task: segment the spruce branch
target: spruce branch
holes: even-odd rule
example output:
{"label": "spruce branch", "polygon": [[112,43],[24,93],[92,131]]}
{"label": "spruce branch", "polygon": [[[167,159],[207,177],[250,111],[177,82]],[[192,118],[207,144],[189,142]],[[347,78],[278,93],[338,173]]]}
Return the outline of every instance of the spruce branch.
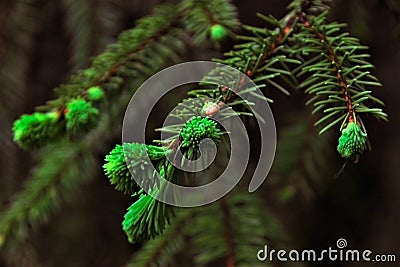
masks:
{"label": "spruce branch", "polygon": [[[58,95],[57,99],[50,101],[44,106],[38,107],[38,111],[45,112],[56,112],[59,116],[60,123],[67,121],[66,132],[73,137],[83,133],[68,126],[68,119],[66,115],[68,111],[68,104],[71,100],[81,99],[98,103],[99,99],[94,100],[89,98],[90,94],[89,90],[94,87],[99,87],[110,98],[123,88],[130,80],[142,76],[149,77],[170,62],[176,62],[180,61],[180,55],[188,44],[184,41],[188,37],[185,29],[189,30],[190,34],[200,34],[200,30],[207,33],[212,25],[207,20],[200,24],[202,29],[196,29],[196,32],[190,32],[191,28],[189,21],[193,18],[187,14],[194,10],[183,7],[188,3],[205,6],[198,1],[192,1],[186,0],[181,3],[182,7],[174,5],[160,5],[155,10],[155,14],[143,18],[138,21],[134,29],[125,31],[120,35],[116,44],[109,45],[105,52],[95,58],[90,68],[79,71],[71,77],[70,82],[55,89]],[[213,1],[216,6],[223,8],[219,15],[210,12],[215,10],[204,9],[199,15],[206,14],[213,17],[213,22],[221,23],[229,29],[237,26],[236,12],[231,4],[225,0]],[[46,143],[44,137],[37,135],[38,146]],[[18,143],[22,143],[24,139],[32,139],[26,131]],[[91,128],[88,120],[85,126],[80,128]],[[76,9],[79,3],[75,3],[71,8]],[[79,13],[82,17],[86,17]]]}
{"label": "spruce branch", "polygon": [[[111,138],[115,136],[121,126],[120,120],[115,120],[116,116],[122,118],[126,106],[130,98],[130,94],[124,91],[108,108],[108,113],[102,114],[96,127],[89,132],[84,139],[79,142],[72,142],[66,141],[55,143],[42,149],[38,158],[40,163],[35,167],[29,180],[24,184],[23,189],[14,196],[12,204],[0,215],[0,248],[6,246],[6,248],[11,247],[16,244],[20,244],[26,238],[28,231],[40,224],[48,221],[55,209],[59,208],[64,201],[83,183],[88,181],[92,176],[92,174],[98,164],[93,157],[94,153],[98,153],[102,152],[102,146],[98,146],[98,140],[109,141],[105,137]],[[143,82],[139,80],[136,85],[137,87]]]}
{"label": "spruce branch", "polygon": [[[78,71],[71,79],[68,84],[64,84],[56,89],[59,98],[49,102],[44,106],[38,108],[41,112],[23,116],[24,120],[18,120],[14,123],[15,139],[23,147],[31,148],[47,145],[47,141],[57,142],[56,138],[49,138],[47,132],[54,136],[58,136],[57,128],[48,129],[47,124],[40,123],[45,121],[58,126],[70,129],[71,135],[76,143],[76,134],[81,135],[81,129],[87,128],[82,142],[85,143],[85,148],[91,151],[98,151],[98,144],[93,141],[103,139],[104,132],[119,127],[110,127],[116,116],[120,117],[129,99],[125,89],[120,92],[118,97],[115,92],[127,87],[135,90],[146,78],[171,62],[178,62],[188,46],[185,42],[186,34],[175,19],[179,17],[176,6],[170,5],[164,5],[157,8],[154,15],[146,17],[138,21],[135,28],[122,33],[117,44],[109,46],[104,53],[95,58],[91,67],[85,70]],[[70,176],[66,177],[62,174],[78,169],[73,156],[70,156],[68,164],[62,167],[64,160],[54,161],[53,172],[42,179],[38,191],[43,190],[53,184],[58,184],[59,177],[65,177],[65,181],[73,181]],[[9,236],[19,239],[16,233],[20,231],[24,232],[26,228],[16,215],[21,209],[22,204],[10,207],[5,213],[4,217],[12,227],[5,227],[2,242],[10,240]],[[36,202],[26,203],[23,198],[27,195],[34,197],[27,188],[16,195],[16,203],[24,203],[24,209],[28,211],[36,210]],[[32,225],[36,225],[49,215],[51,207],[41,210],[42,217],[32,221]],[[45,172],[49,166],[44,163],[51,160],[43,156],[43,165],[38,166],[38,172]],[[62,185],[56,195],[61,195],[65,189]],[[96,125],[90,125],[93,120],[92,115],[96,115]],[[55,145],[55,150],[62,149],[62,145]],[[82,143],[79,142],[71,147],[75,147]],[[113,103],[104,101],[114,99]],[[42,121],[42,117],[51,119]],[[107,113],[101,112],[107,109]],[[71,183],[80,184],[76,181]],[[165,227],[161,226],[160,231]],[[36,179],[35,175],[32,179]],[[23,221],[25,217],[21,217]]]}
{"label": "spruce branch", "polygon": [[[254,87],[242,92],[246,85],[245,79],[237,77],[228,70],[221,67],[209,72],[200,84],[203,88],[192,90],[187,94],[191,97],[211,97],[219,102],[210,102],[201,107],[194,101],[190,101],[190,98],[180,103],[175,111],[174,116],[181,119],[186,123],[167,126],[157,130],[175,134],[166,140],[160,141],[170,148],[172,154],[183,148],[189,147],[185,154],[189,160],[197,156],[199,139],[206,138],[217,139],[213,135],[216,131],[201,130],[201,134],[193,127],[186,131],[185,126],[190,125],[193,119],[206,120],[218,115],[224,115],[228,117],[234,115],[249,115],[251,113],[240,111],[240,108],[245,108],[253,103],[238,99],[237,92],[254,94]],[[261,86],[268,82],[285,93],[289,92],[272,79],[279,76],[284,77],[282,80],[293,87],[298,83],[289,65],[300,64],[300,61],[289,57],[292,50],[288,45],[289,36],[294,32],[302,14],[297,7],[289,19],[285,18],[285,26],[281,26],[280,22],[274,18],[260,15],[262,19],[275,26],[274,30],[270,30],[253,27],[247,27],[256,37],[241,37],[248,42],[237,46],[232,51],[225,54],[227,60],[215,60],[234,67],[246,73],[246,75],[253,78]],[[130,241],[135,243],[135,238],[140,241],[143,237],[135,233],[141,233],[140,225],[135,221],[140,218],[131,216],[136,220],[129,221],[129,235],[134,237]],[[146,212],[147,206],[142,206],[135,202],[132,207],[136,213]],[[221,109],[222,103],[232,107],[239,107],[239,111],[224,113],[225,109]],[[147,232],[144,232],[144,239],[148,238]],[[267,100],[263,95],[257,97]],[[258,118],[262,119],[262,115],[258,114]],[[199,115],[206,117],[202,119]]]}
{"label": "spruce branch", "polygon": [[301,20],[303,30],[296,35],[296,42],[305,44],[305,48],[299,47],[298,49],[301,55],[308,57],[302,65],[298,76],[309,75],[298,87],[305,89],[306,93],[315,95],[306,103],[314,105],[313,115],[322,110],[324,114],[314,125],[325,125],[320,131],[320,135],[340,122],[340,131],[344,131],[351,123],[355,122],[363,133],[356,136],[361,141],[353,140],[359,144],[349,146],[358,148],[344,153],[338,146],[338,150],[343,157],[356,160],[369,145],[365,128],[361,118],[360,114],[370,114],[378,119],[387,120],[387,116],[381,108],[371,108],[371,105],[383,106],[383,102],[371,94],[367,87],[376,86],[381,86],[376,77],[372,75],[369,70],[374,66],[365,60],[370,55],[360,52],[368,47],[360,45],[359,40],[342,31],[342,28],[347,25],[334,22],[326,24],[326,14],[324,13],[319,16],[309,19],[303,16]]}
{"label": "spruce branch", "polygon": [[[61,124],[66,123],[65,130],[73,136],[80,132],[68,126],[68,103],[75,99],[81,99],[89,103],[92,102],[97,106],[100,99],[92,97],[91,91],[93,87],[99,87],[110,98],[134,77],[152,75],[170,60],[176,61],[180,58],[174,55],[183,51],[185,46],[179,38],[180,33],[173,26],[177,13],[173,6],[165,5],[157,8],[154,15],[143,18],[139,20],[136,27],[121,34],[117,44],[109,46],[106,51],[94,59],[91,67],[85,70],[78,71],[75,75],[72,76],[70,82],[55,89],[59,97],[53,101],[49,101],[45,106],[38,107],[38,111],[45,112],[55,112],[59,116],[58,120]],[[46,140],[45,136],[36,135],[35,139],[38,146],[45,144]],[[30,132],[20,134],[21,138],[16,140],[22,143],[24,139],[31,139]],[[78,110],[84,116],[89,116],[92,109]],[[149,51],[152,51],[152,58],[158,58],[153,63],[149,64],[148,60],[152,60],[147,55]],[[158,42],[162,42],[167,45],[168,49],[162,49]],[[84,122],[84,128],[90,128],[90,120]],[[17,121],[14,125],[19,125]],[[56,141],[51,139],[47,141]]]}

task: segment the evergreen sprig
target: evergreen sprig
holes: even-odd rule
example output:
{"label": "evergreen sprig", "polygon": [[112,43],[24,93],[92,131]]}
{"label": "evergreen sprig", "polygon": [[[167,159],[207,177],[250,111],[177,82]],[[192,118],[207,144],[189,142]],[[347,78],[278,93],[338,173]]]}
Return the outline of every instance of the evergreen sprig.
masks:
{"label": "evergreen sprig", "polygon": [[[134,29],[123,32],[118,39],[118,43],[108,46],[105,52],[94,58],[92,65],[87,69],[78,71],[73,75],[68,83],[56,88],[57,98],[38,108],[37,114],[57,114],[57,127],[60,127],[60,139],[67,130],[66,124],[68,112],[70,117],[69,135],[75,141],[69,145],[80,151],[78,137],[85,135],[82,142],[87,150],[99,152],[98,140],[104,140],[105,132],[110,133],[109,129],[117,129],[119,126],[113,126],[116,117],[121,117],[131,94],[124,89],[135,90],[149,76],[171,63],[177,63],[188,48],[190,37],[184,27],[179,9],[176,5],[161,5],[156,9],[154,14],[138,20]],[[21,119],[16,121],[14,125],[19,125],[14,130],[21,147],[35,148],[47,145],[51,142],[57,142],[59,138],[49,138],[46,133],[58,133],[54,128],[43,132],[44,125],[36,122],[43,115],[34,115],[24,115]],[[9,227],[4,226],[2,237],[2,243],[13,239],[22,240],[17,233],[26,229],[24,224],[25,216],[21,216],[21,211],[32,210],[37,210],[36,204],[40,202],[24,202],[25,195],[32,195],[28,187],[16,195],[16,203],[24,203],[24,209],[17,205],[12,206],[1,217],[10,220]],[[63,185],[80,184],[70,176],[62,175],[78,169],[79,160],[74,160],[74,156],[69,157],[67,153],[65,158],[70,158],[67,165],[64,160],[53,161],[52,173],[47,175],[48,164],[40,165],[37,171],[45,173],[38,190],[44,190],[53,184],[59,184],[59,177],[65,178],[59,188],[58,196],[67,191]],[[51,208],[47,209],[40,209],[41,217],[31,222],[33,226],[50,215]],[[69,114],[67,104],[79,98],[80,108]],[[62,144],[55,144],[55,150],[62,150]],[[96,115],[95,125],[89,125],[93,122],[92,115]],[[53,207],[46,199],[42,199],[49,207]],[[35,117],[32,125],[32,119],[26,120],[27,117]],[[236,12],[230,14],[236,17]],[[36,133],[30,137],[31,132]],[[52,158],[52,153],[47,155]],[[88,112],[80,112],[84,109]],[[85,134],[80,130],[86,130]],[[73,177],[79,178],[79,174]],[[226,27],[230,27],[228,22]],[[92,163],[87,165],[94,166]],[[160,227],[160,231],[164,228]]]}
{"label": "evergreen sprig", "polygon": [[[316,93],[315,97],[308,102],[310,103],[321,97],[328,97],[328,100],[323,100],[315,103],[314,113],[328,105],[332,105],[323,110],[327,115],[317,121],[316,126],[333,116],[340,115],[319,132],[323,133],[341,120],[342,128],[356,119],[361,126],[363,124],[356,113],[365,100],[370,99],[375,102],[382,103],[378,99],[370,95],[370,91],[365,90],[364,85],[378,85],[378,82],[361,80],[364,77],[375,80],[373,76],[363,70],[373,65],[351,67],[352,62],[360,63],[358,56],[353,54],[360,47],[355,39],[344,34],[330,36],[340,29],[342,25],[325,23],[326,12],[318,13],[327,8],[322,1],[295,1],[288,16],[280,21],[271,16],[258,15],[265,21],[275,28],[272,29],[244,26],[253,36],[238,36],[243,43],[235,46],[233,50],[225,54],[225,59],[215,61],[234,67],[241,71],[251,78],[262,88],[275,88],[289,96],[289,91],[297,88],[304,89],[306,93]],[[236,92],[255,94],[253,88],[245,89],[246,83],[241,79],[222,67],[218,67],[205,76],[198,89],[192,90],[187,94],[193,98],[204,97],[213,99],[218,102],[210,102],[203,106],[199,106],[197,102],[189,99],[179,103],[174,115],[187,123],[167,126],[159,130],[169,133],[178,131],[183,127],[181,136],[183,144],[194,145],[191,140],[195,140],[195,148],[199,141],[195,130],[186,131],[185,125],[190,124],[192,118],[200,115],[208,117],[217,116],[224,114],[228,117],[234,115],[254,115],[262,120],[262,114],[253,114],[243,111],[254,103],[239,98]],[[365,148],[366,140],[358,140],[366,135],[354,134],[339,144],[338,151],[347,158],[357,158]],[[315,161],[312,156],[305,162],[309,163],[306,173],[313,171]],[[381,110],[372,109],[371,112],[381,118],[387,117]],[[170,144],[179,144],[179,140],[172,140],[175,136],[164,141]],[[224,105],[235,108],[226,113],[226,109],[220,108]],[[351,100],[349,92],[358,92],[353,97],[355,101]],[[180,149],[182,146],[171,146],[172,150]],[[196,155],[198,147],[189,155]],[[255,96],[267,101],[264,96]],[[354,60],[347,63],[347,58]],[[319,16],[313,17],[314,12]],[[202,138],[210,137],[205,134]],[[349,89],[350,85],[356,89]],[[348,113],[338,114],[344,111]]]}
{"label": "evergreen sprig", "polygon": [[[198,38],[207,34],[214,23],[218,23],[230,30],[237,28],[238,24],[237,15],[234,7],[226,0],[213,1],[211,6],[207,5],[202,1],[185,0],[178,5],[160,5],[155,9],[154,14],[143,18],[137,21],[135,28],[122,32],[118,38],[118,42],[107,46],[106,51],[94,58],[90,67],[86,69],[77,71],[71,78],[69,82],[55,89],[58,98],[47,102],[45,106],[38,107],[38,111],[55,112],[60,114],[60,123],[66,123],[66,131],[74,135],[82,133],[82,129],[90,128],[90,120],[82,120],[87,124],[79,126],[77,131],[76,123],[68,123],[68,104],[75,99],[87,100],[89,105],[102,99],[100,96],[93,98],[93,88],[99,88],[110,98],[117,92],[121,90],[130,79],[140,76],[150,76],[170,62],[175,62],[179,61],[181,53],[185,46],[184,40],[186,35],[185,30],[194,35],[195,44],[205,38]],[[87,19],[87,7],[88,3],[84,1],[79,1],[75,3],[65,0],[68,12],[78,9],[76,20]],[[37,135],[38,141],[38,146],[44,145],[48,142],[55,141],[44,136]],[[85,109],[86,115],[80,110],[81,118],[86,116],[89,118],[94,114],[93,109]],[[81,53],[88,48],[88,44],[82,43],[85,49],[78,49],[77,57],[81,58]],[[204,20],[197,17],[209,17]],[[78,37],[86,31],[82,28],[82,32]],[[29,136],[29,131],[23,134]],[[215,7],[220,9],[209,9]],[[78,7],[85,6],[85,8]]]}
{"label": "evergreen sprig", "polygon": [[[2,246],[10,247],[17,244],[18,246],[25,240],[29,230],[33,227],[48,221],[55,209],[61,206],[61,203],[70,198],[79,186],[91,179],[98,163],[93,157],[93,153],[98,153],[102,152],[98,143],[98,139],[109,143],[109,139],[116,135],[121,126],[121,122],[114,118],[123,116],[126,106],[131,98],[129,92],[123,92],[108,109],[107,113],[100,116],[97,126],[88,133],[82,141],[68,141],[54,143],[42,149],[38,157],[39,164],[34,168],[31,177],[24,185],[22,190],[15,195],[11,206],[4,210],[0,217],[0,242]],[[138,81],[138,87],[142,81]]]}
{"label": "evergreen sprig", "polygon": [[[299,86],[307,93],[314,96],[306,103],[314,106],[313,114],[322,111],[323,115],[315,124],[316,126],[323,125],[320,135],[340,123],[340,132],[350,123],[355,122],[365,130],[361,117],[369,114],[379,119],[387,120],[387,114],[380,108],[375,106],[384,106],[383,102],[371,94],[372,92],[369,88],[373,86],[381,86],[376,77],[371,74],[369,70],[374,66],[365,60],[370,56],[363,52],[367,47],[361,45],[358,39],[350,36],[347,32],[343,32],[344,24],[334,22],[326,24],[326,12],[310,20],[303,18],[300,32],[295,37],[298,44],[298,52],[300,56],[307,58],[299,68],[298,77],[307,77]],[[350,154],[356,158],[361,154],[362,150],[355,150]]]}

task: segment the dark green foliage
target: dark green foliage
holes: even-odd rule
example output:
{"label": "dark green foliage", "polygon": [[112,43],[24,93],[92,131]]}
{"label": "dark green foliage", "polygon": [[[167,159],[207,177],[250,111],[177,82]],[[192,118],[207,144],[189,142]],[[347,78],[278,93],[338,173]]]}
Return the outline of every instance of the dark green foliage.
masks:
{"label": "dark green foliage", "polygon": [[[188,46],[184,41],[191,37],[178,26],[182,26],[176,20],[179,16],[180,8],[174,5],[161,5],[155,9],[154,14],[143,18],[137,21],[134,29],[123,32],[118,38],[118,42],[107,47],[105,52],[94,58],[93,62],[89,68],[77,71],[68,82],[55,89],[58,98],[47,102],[46,105],[38,107],[37,110],[44,114],[57,110],[59,117],[59,122],[61,130],[59,137],[63,137],[62,132],[66,130],[67,114],[70,122],[68,128],[74,132],[73,147],[78,148],[80,136],[91,152],[99,149],[98,140],[104,140],[104,136],[108,136],[121,126],[115,125],[118,117],[122,118],[123,113],[132,92],[148,77],[169,64],[179,62],[184,54]],[[61,160],[54,164],[58,171],[54,171],[53,175],[47,177],[46,183],[40,184],[43,188],[52,183],[65,172],[76,169],[79,162],[70,158],[70,164],[65,164]],[[92,120],[96,112],[90,101],[96,101],[101,100],[97,90],[95,98],[90,92],[91,88],[101,87],[107,100],[95,107],[98,111],[97,120]],[[75,112],[82,109],[77,109],[69,115],[67,104],[76,99],[80,99],[87,112]],[[24,217],[15,215],[14,219],[18,222],[12,224],[16,230],[7,234],[16,233],[23,224]],[[35,145],[47,145],[58,140],[47,138],[36,142]],[[18,207],[13,206],[2,217],[7,218],[13,214],[18,214]],[[25,194],[30,194],[30,190],[23,190],[15,202],[21,201]],[[26,203],[26,209],[35,209],[36,202]],[[50,209],[41,210],[43,218],[49,216]],[[232,16],[236,13],[232,13],[227,17],[233,23]],[[218,16],[224,16],[219,10],[211,10],[220,13]],[[68,175],[66,182],[73,181]],[[40,171],[46,171],[47,165]],[[27,141],[31,136],[24,136]],[[39,123],[36,127],[44,127]],[[188,17],[182,16],[183,20]]]}
{"label": "dark green foliage", "polygon": [[31,149],[40,147],[50,140],[52,140],[57,137],[60,132],[60,126],[58,122],[59,118],[59,114],[57,112],[43,113],[39,113],[37,112],[29,115],[27,114],[21,116],[19,120],[15,121],[13,128],[14,137],[14,141],[18,143],[22,147],[26,149]]}
{"label": "dark green foliage", "polygon": [[270,240],[275,240],[273,245],[278,245],[283,240],[284,234],[278,223],[268,211],[263,208],[263,204],[258,197],[243,191],[236,191],[234,195],[209,205],[197,208],[179,210],[175,218],[162,234],[149,241],[145,245],[130,262],[129,266],[169,266],[173,261],[172,256],[180,252],[188,255],[186,248],[190,248],[195,263],[200,266],[206,266],[217,263],[226,265],[231,264],[235,266],[266,266],[254,256],[254,252],[259,250]]}
{"label": "dark green foliage", "polygon": [[[147,76],[151,75],[171,61],[175,62],[179,60],[178,54],[184,49],[184,45],[177,35],[181,34],[174,27],[170,27],[177,15],[176,8],[170,5],[165,5],[157,8],[154,15],[140,19],[134,29],[123,32],[118,39],[118,43],[108,46],[105,52],[94,58],[92,65],[87,69],[77,71],[71,78],[69,83],[60,85],[55,91],[59,97],[38,108],[39,111],[59,110],[66,114],[65,118],[69,116],[70,120],[66,122],[68,130],[74,134],[79,132],[96,123],[94,119],[96,111],[83,102],[82,96],[88,95],[86,91],[93,87],[100,86],[106,94],[111,95],[116,91],[121,90],[125,82],[128,82],[130,78],[143,75]],[[76,111],[84,107],[87,112],[87,119],[85,114],[80,112],[69,115],[67,110],[63,109],[71,102],[80,106]],[[52,139],[43,139],[42,143],[55,141]],[[149,51],[153,55],[149,58]],[[80,98],[79,102],[74,101],[78,98]],[[65,117],[60,117],[61,121]],[[142,47],[143,43],[147,45]]]}
{"label": "dark green foliage", "polygon": [[[69,82],[55,89],[59,98],[48,102],[45,106],[38,107],[39,111],[63,110],[66,105],[78,97],[85,96],[90,100],[95,101],[101,100],[100,96],[93,98],[93,94],[87,94],[88,90],[100,86],[105,93],[109,95],[121,90],[123,86],[131,78],[139,76],[150,76],[170,62],[176,62],[180,60],[180,55],[184,49],[185,45],[182,39],[182,30],[176,26],[176,20],[181,16],[184,24],[192,30],[190,26],[193,22],[191,5],[198,6],[201,11],[196,11],[197,15],[205,14],[220,21],[227,27],[232,29],[238,26],[238,22],[235,18],[236,14],[232,5],[225,1],[213,1],[213,6],[221,9],[211,9],[199,1],[187,1],[182,2],[181,6],[169,5],[160,5],[155,10],[154,15],[145,17],[137,21],[135,28],[121,33],[116,44],[109,45],[103,53],[94,58],[90,67],[86,69],[77,71],[71,78]],[[79,10],[76,20],[85,19],[84,13],[88,4],[85,0],[74,2],[66,1],[67,10]],[[66,122],[68,130],[75,134],[87,127],[87,123],[94,122],[89,118],[93,116],[88,115],[88,122],[82,122],[86,119],[80,116],[82,124],[75,119]],[[212,22],[204,22],[201,29],[196,29],[193,35],[208,33]],[[77,57],[81,58],[80,51],[87,50],[86,36],[80,40],[85,49],[76,49]],[[218,15],[213,15],[213,11],[218,11]],[[78,37],[87,30],[83,29]],[[94,115],[94,110],[91,110],[90,114]],[[49,138],[48,142],[55,141]],[[85,63],[75,62],[80,65]],[[78,22],[70,23],[74,25]],[[43,144],[47,140],[42,140]]]}
{"label": "dark green foliage", "polygon": [[[50,212],[59,206],[62,201],[71,194],[78,185],[81,184],[82,177],[87,179],[91,177],[92,167],[94,163],[92,155],[88,153],[83,144],[76,144],[64,143],[56,146],[50,146],[41,153],[42,163],[34,169],[31,179],[25,185],[23,190],[15,196],[11,206],[7,212],[2,214],[0,221],[0,247],[6,243],[25,238],[28,233],[29,228],[41,222],[49,220]],[[70,168],[73,164],[74,168]]]}
{"label": "dark green foliage", "polygon": [[[317,30],[315,25],[325,25],[324,20],[326,13],[310,18],[299,12],[299,8],[308,10],[310,6],[301,6],[295,5],[290,18],[279,21],[271,16],[259,15],[263,20],[277,28],[272,30],[248,26],[244,27],[254,35],[251,37],[238,37],[246,42],[236,45],[233,50],[225,54],[226,59],[217,61],[231,66],[243,72],[261,86],[273,87],[288,95],[289,91],[285,87],[305,89],[305,93],[314,93],[316,87],[319,93],[322,85],[326,94],[318,95],[308,102],[314,101],[319,97],[329,96],[329,100],[317,102],[313,114],[327,104],[334,103],[334,107],[330,107],[324,110],[328,115],[316,122],[316,126],[335,115],[339,115],[339,120],[337,118],[322,129],[320,133],[324,132],[341,120],[343,124],[355,118],[358,106],[367,98],[362,97],[358,100],[359,94],[354,96],[354,103],[348,92],[348,87],[367,83],[357,81],[363,75],[354,77],[349,84],[343,75],[351,75],[350,70],[342,74],[342,65],[349,54],[348,51],[354,51],[361,46],[347,46],[339,39],[346,35],[341,35],[337,38],[326,36],[337,31],[337,25],[331,27],[327,24],[327,29]],[[264,100],[269,100],[262,96],[256,95],[252,88],[243,90],[242,79],[223,67],[218,67],[207,75],[200,84],[209,88],[196,89],[189,92],[190,97],[211,97],[223,103],[236,108],[236,112],[220,110],[218,103],[211,103],[206,107],[199,107],[194,101],[186,100],[179,104],[175,116],[180,118],[187,123],[164,127],[159,130],[171,133],[176,132],[182,127],[179,136],[182,148],[190,147],[186,155],[190,159],[198,155],[198,144],[204,137],[209,137],[211,133],[207,133],[205,125],[198,127],[199,123],[204,124],[203,120],[208,119],[193,115],[203,114],[209,116],[219,115],[228,117],[234,115],[254,115],[242,110],[253,104],[253,103],[240,99],[233,93],[242,90]],[[300,162],[293,166],[296,170],[299,164],[305,164],[304,170],[300,170],[304,177],[313,177],[319,164],[313,151],[309,154],[300,151]],[[168,144],[173,144],[173,136],[164,142]],[[313,140],[307,140],[311,149],[314,149]],[[303,78],[304,73],[315,72],[317,73]],[[318,9],[325,9],[322,3],[317,3]],[[339,42],[339,48],[335,49],[330,46]],[[262,114],[254,114],[259,119],[263,121]],[[343,58],[339,57],[340,53],[344,49]],[[369,95],[370,91],[366,91],[362,95]],[[376,102],[381,103],[378,99],[371,97]],[[308,151],[307,147],[301,146],[303,150]],[[368,81],[367,85],[375,85]],[[344,96],[339,97],[337,91]],[[218,136],[221,134],[213,130]],[[327,90],[325,86],[331,86]],[[386,116],[382,113],[382,119]],[[360,90],[365,87],[361,86]]]}
{"label": "dark green foliage", "polygon": [[234,50],[225,53],[225,59],[216,61],[233,67],[246,74],[256,82],[259,86],[267,86],[267,88],[274,88],[288,95],[290,94],[287,88],[292,89],[296,87],[297,82],[289,66],[296,65],[301,62],[296,59],[289,57],[286,41],[293,29],[288,27],[284,28],[277,19],[260,15],[261,18],[270,23],[280,30],[272,30],[250,26],[244,26],[244,29],[250,32],[251,36],[238,36],[238,40],[243,40],[243,43],[236,45]]}

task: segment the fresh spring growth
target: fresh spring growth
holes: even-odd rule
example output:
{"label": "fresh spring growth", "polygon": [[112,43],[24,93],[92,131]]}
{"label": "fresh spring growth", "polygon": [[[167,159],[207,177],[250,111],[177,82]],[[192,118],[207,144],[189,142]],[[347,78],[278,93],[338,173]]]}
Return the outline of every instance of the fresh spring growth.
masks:
{"label": "fresh spring growth", "polygon": [[66,107],[67,107],[65,114],[66,122],[66,126],[67,130],[73,132],[71,133],[76,133],[86,128],[90,128],[95,122],[97,118],[99,111],[93,107],[91,103],[81,98],[76,98],[78,99],[74,99],[67,103]]}
{"label": "fresh spring growth", "polygon": [[351,159],[355,159],[365,151],[367,147],[367,134],[363,132],[360,126],[355,122],[350,122],[342,131],[342,133],[339,139],[339,143],[337,147],[338,152],[345,158]]}
{"label": "fresh spring growth", "polygon": [[122,145],[117,145],[105,158],[106,163],[103,166],[105,174],[108,176],[111,184],[115,185],[117,190],[122,191],[126,194],[131,194],[140,190],[140,188],[132,177],[132,174],[138,176],[135,178],[138,178],[145,183],[141,186],[151,186],[155,183],[150,180],[153,176],[153,169],[148,167],[149,164],[153,164],[147,159],[147,154],[150,160],[159,160],[165,157],[165,151],[163,148],[159,147],[136,143],[125,143]]}
{"label": "fresh spring growth", "polygon": [[[129,242],[134,243],[153,238],[157,235],[161,234],[169,223],[174,214],[174,208],[164,203],[141,191],[135,194],[139,196],[138,200],[133,203],[128,209],[128,211],[125,215],[122,224],[123,229],[128,238]],[[165,178],[166,172],[162,167],[159,171],[161,176]],[[153,194],[157,194],[160,192],[158,188],[154,188],[152,192]]]}
{"label": "fresh spring growth", "polygon": [[212,39],[216,41],[220,41],[224,39],[227,35],[227,31],[225,27],[219,24],[214,24],[210,29],[210,35]]}
{"label": "fresh spring growth", "polygon": [[58,127],[56,127],[57,122],[60,115],[56,112],[42,113],[37,112],[28,115],[26,114],[22,115],[21,118],[16,121],[13,126],[14,140],[17,143],[22,147],[28,149],[36,148],[40,147],[46,143],[49,139],[53,139],[58,133]]}
{"label": "fresh spring growth", "polygon": [[103,99],[105,95],[103,89],[98,86],[92,86],[94,87],[90,87],[87,91],[87,98],[91,101],[99,101]]}
{"label": "fresh spring growth", "polygon": [[195,149],[197,148],[202,139],[206,138],[210,138],[214,140],[214,141],[219,140],[220,135],[222,135],[221,131],[217,126],[216,122],[206,117],[197,116],[192,118],[188,121],[186,123],[183,127],[180,133],[180,137],[182,141],[182,147],[191,147]]}

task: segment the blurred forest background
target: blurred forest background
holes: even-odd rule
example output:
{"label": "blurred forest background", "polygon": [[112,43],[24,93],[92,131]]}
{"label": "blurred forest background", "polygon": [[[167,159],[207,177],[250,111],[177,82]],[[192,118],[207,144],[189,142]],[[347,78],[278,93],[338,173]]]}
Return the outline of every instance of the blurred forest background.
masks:
{"label": "blurred forest background", "polygon": [[[305,195],[283,204],[270,193],[274,190],[273,175],[264,184],[265,200],[270,203],[295,248],[324,248],[335,245],[336,240],[341,237],[347,239],[350,247],[363,249],[368,248],[377,253],[398,253],[400,245],[400,193],[400,107],[400,0],[335,0],[330,16],[334,20],[349,23],[349,33],[360,38],[362,43],[370,47],[371,61],[376,67],[375,74],[385,86],[374,93],[386,103],[386,111],[389,115],[389,124],[367,119],[370,139],[374,150],[365,153],[358,164],[348,164],[338,178],[334,178],[344,162],[335,152],[338,133],[333,133],[330,149],[332,155],[320,154],[321,159],[330,166],[326,174],[322,174],[312,196]],[[36,163],[35,152],[22,151],[12,140],[12,123],[23,113],[32,113],[35,107],[54,97],[53,88],[66,81],[76,69],[88,66],[91,57],[100,53],[107,44],[114,42],[120,32],[135,25],[135,20],[151,12],[154,6],[163,1],[111,0],[0,0],[0,182],[0,214],[13,202],[13,196],[30,176],[31,169]],[[128,243],[120,225],[121,219],[131,200],[114,190],[105,177],[101,168],[105,155],[113,144],[121,141],[118,129],[109,143],[98,142],[98,168],[92,172],[92,176],[64,202],[47,223],[34,228],[26,241],[15,250],[7,253],[0,252],[0,266],[75,266],[124,266],[138,247]],[[262,25],[262,21],[255,16],[256,12],[273,15],[278,18],[284,15],[289,1],[275,0],[233,1],[238,8],[242,23],[252,25]],[[276,97],[273,106],[279,137],[282,133],[286,122],[301,119],[305,96]],[[201,48],[190,51],[191,55],[187,60],[208,59],[219,56],[209,44]],[[233,44],[232,39],[222,43],[222,51],[228,51]],[[337,263],[331,266],[360,266],[343,263]],[[285,112],[295,107],[297,112]]]}

